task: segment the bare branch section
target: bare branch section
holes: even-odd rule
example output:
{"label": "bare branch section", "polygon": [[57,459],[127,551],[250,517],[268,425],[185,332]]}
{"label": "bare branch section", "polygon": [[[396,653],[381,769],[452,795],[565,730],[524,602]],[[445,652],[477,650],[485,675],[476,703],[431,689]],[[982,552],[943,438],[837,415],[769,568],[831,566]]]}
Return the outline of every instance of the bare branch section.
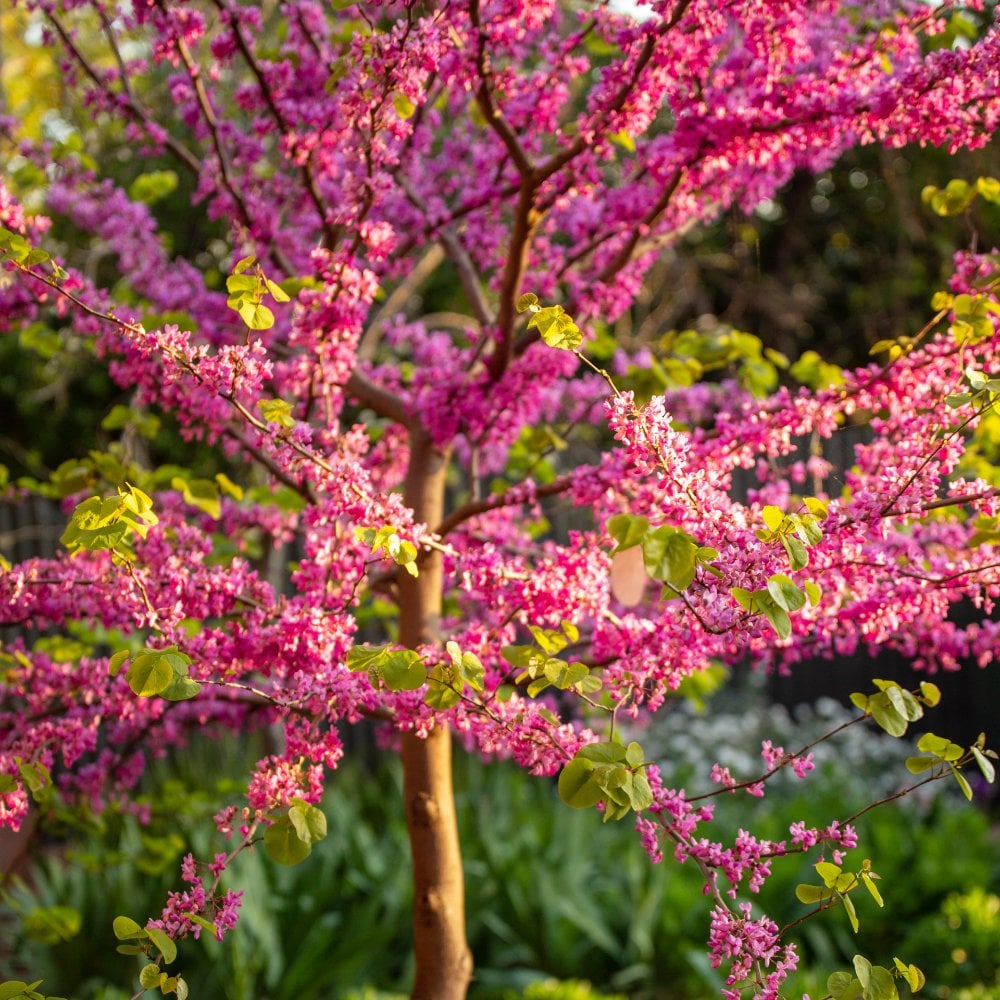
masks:
{"label": "bare branch section", "polygon": [[359,361],[372,361],[386,324],[406,308],[407,303],[420,287],[441,264],[447,256],[443,244],[432,244],[402,281],[395,287],[369,321],[359,346],[357,356]]}
{"label": "bare branch section", "polygon": [[512,488],[483,498],[470,501],[454,510],[440,522],[434,530],[434,534],[443,537],[473,517],[498,509],[558,495],[565,492],[571,488],[574,480],[569,475],[558,478],[551,483],[538,486],[527,496],[523,489]]}
{"label": "bare branch section", "polygon": [[534,177],[534,168],[516,134],[500,108],[494,102],[492,90],[492,73],[487,46],[488,39],[481,21],[479,0],[470,0],[470,19],[475,35],[478,86],[476,92],[477,103],[486,120],[502,141],[522,178],[526,180]]}
{"label": "bare branch section", "polygon": [[[471,258],[454,232],[447,225],[437,228],[436,237],[455,269],[473,316],[482,328],[491,326],[495,321],[483,290],[483,281]],[[404,192],[413,205],[426,214],[427,210],[426,204],[420,196],[404,178],[398,177],[399,182]]]}

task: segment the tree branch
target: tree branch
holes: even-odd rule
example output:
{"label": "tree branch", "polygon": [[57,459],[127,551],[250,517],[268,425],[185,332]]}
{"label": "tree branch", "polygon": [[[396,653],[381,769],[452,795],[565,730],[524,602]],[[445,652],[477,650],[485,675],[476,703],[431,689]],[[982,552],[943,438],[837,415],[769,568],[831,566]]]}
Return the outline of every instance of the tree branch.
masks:
{"label": "tree branch", "polygon": [[[201,161],[192,151],[168,134],[162,139],[156,133],[161,131],[165,132],[151,116],[134,101],[127,89],[120,95],[110,94],[118,107],[134,120],[142,124],[156,141],[161,141],[195,177],[200,175]],[[59,36],[63,44],[94,84],[102,90],[108,91],[108,84],[76,45],[68,31],[54,14],[46,10],[45,15]]]}

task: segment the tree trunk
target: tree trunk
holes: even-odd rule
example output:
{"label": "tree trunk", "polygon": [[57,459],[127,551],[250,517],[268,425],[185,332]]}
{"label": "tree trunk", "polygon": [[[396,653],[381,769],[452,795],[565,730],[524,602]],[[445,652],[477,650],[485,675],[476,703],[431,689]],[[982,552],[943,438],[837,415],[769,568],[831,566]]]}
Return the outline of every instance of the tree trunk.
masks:
{"label": "tree trunk", "polygon": [[[413,924],[416,971],[412,1000],[464,1000],[471,975],[472,961],[465,934],[464,884],[454,802],[451,760],[451,736],[447,728],[435,727],[425,740],[409,734],[403,736],[402,755],[406,817],[411,847],[414,888]],[[400,617],[399,641],[410,649],[437,639],[442,600],[442,554],[432,550],[421,558],[418,578],[399,571]],[[443,516],[448,452],[435,448],[422,428],[410,432],[410,456],[404,495],[405,502],[414,510],[416,520],[435,526]]]}

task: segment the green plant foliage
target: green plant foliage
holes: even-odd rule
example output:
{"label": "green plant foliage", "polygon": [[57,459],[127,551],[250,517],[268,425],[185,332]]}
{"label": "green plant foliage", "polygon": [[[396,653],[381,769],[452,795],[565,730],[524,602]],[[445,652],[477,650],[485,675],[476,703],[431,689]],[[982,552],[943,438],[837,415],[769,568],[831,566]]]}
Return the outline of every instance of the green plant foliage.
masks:
{"label": "green plant foliage", "polygon": [[109,660],[109,672],[114,678],[125,664],[129,662],[126,678],[131,689],[138,697],[160,696],[169,701],[179,701],[191,699],[200,691],[200,684],[188,675],[191,658],[174,646],[161,649],[143,649],[132,657],[128,650],[116,652]]}
{"label": "green plant foliage", "polygon": [[738,382],[755,396],[762,397],[776,388],[781,370],[788,368],[788,360],[780,351],[765,347],[759,336],[722,324],[709,331],[689,329],[670,331],[661,338],[658,345],[658,357],[654,359],[654,373],[660,383],[657,392],[669,386],[689,385],[715,371],[730,370]]}
{"label": "green plant foliage", "polygon": [[[622,993],[636,1000],[705,1000],[723,985],[705,959],[702,926],[710,904],[699,900],[700,874],[691,866],[651,865],[636,847],[631,823],[601,823],[594,811],[556,808],[554,785],[529,778],[511,765],[485,765],[475,757],[456,757],[460,833],[466,848],[467,910],[478,975],[469,1000],[504,1000],[547,978],[589,980],[600,993]],[[298,1000],[310,996],[335,1000],[402,990],[408,981],[407,939],[411,897],[405,865],[406,831],[397,806],[401,780],[396,760],[366,771],[359,755],[332,775],[324,808],[329,836],[296,867],[275,865],[264,849],[240,855],[227,877],[246,893],[240,924],[222,944],[209,934],[177,945],[185,980],[218,1000]],[[110,929],[115,913],[157,913],[185,850],[207,857],[218,848],[201,823],[240,789],[216,784],[267,752],[259,736],[247,733],[239,743],[198,739],[176,760],[155,762],[146,787],[154,824],[147,830],[111,809],[81,832],[72,867],[52,855],[38,857],[28,887],[12,885],[3,901],[25,913],[35,906],[67,905],[82,913],[82,933],[46,947],[15,929],[7,956],[0,955],[0,979],[38,979],[75,1000],[128,1000],[129,994],[104,992],[122,979]],[[995,1000],[995,944],[1000,910],[990,911],[1000,850],[983,813],[968,808],[952,783],[939,781],[895,810],[868,812],[856,824],[892,897],[884,911],[866,900],[868,889],[856,893],[864,949],[890,967],[892,953],[914,957],[928,975],[927,996],[987,982],[965,1000]],[[814,824],[851,813],[897,788],[908,749],[873,726],[853,726],[826,752],[816,747],[817,770],[806,784],[778,775],[763,802],[727,794],[716,801],[721,837],[735,834],[755,808],[760,837],[786,839],[788,815]],[[760,738],[807,742],[852,716],[831,706],[795,721],[739,683],[715,697],[711,714],[699,716],[685,703],[639,737],[647,758],[660,762],[669,785],[702,783],[706,750],[742,774],[759,767]],[[823,997],[829,973],[850,966],[856,947],[847,920],[825,919],[806,926],[802,963],[786,995]],[[794,894],[796,882],[821,881],[811,864],[777,869],[762,891],[761,905],[783,925],[802,915]],[[984,887],[974,902],[944,904],[951,886]],[[951,951],[967,946],[970,959],[957,965]],[[165,838],[159,848],[141,835]],[[151,866],[140,873],[136,858]]]}
{"label": "green plant foliage", "polygon": [[899,996],[896,979],[903,978],[913,993],[924,985],[923,973],[914,965],[907,965],[895,957],[893,969],[874,965],[862,955],[855,955],[853,961],[855,976],[845,972],[838,972],[831,975],[827,982],[828,994],[835,1000],[898,1000]]}
{"label": "green plant foliage", "polygon": [[822,531],[818,524],[828,517],[827,503],[814,497],[806,497],[801,500],[807,511],[785,514],[776,506],[768,505],[763,508],[762,515],[766,528],[757,530],[756,535],[764,542],[779,541],[785,549],[792,571],[803,569],[809,563],[807,548],[818,544],[822,539]]}
{"label": "green plant foliage", "polygon": [[572,690],[581,695],[588,695],[600,690],[602,683],[599,677],[581,662],[561,660],[558,655],[579,639],[579,631],[571,622],[563,621],[559,629],[547,629],[532,625],[529,629],[535,644],[505,646],[501,652],[505,660],[521,671],[514,678],[516,684],[524,685],[529,697],[535,697],[551,685],[563,690]]}
{"label": "green plant foliage", "polygon": [[884,901],[874,882],[882,877],[872,871],[870,862],[867,858],[858,872],[844,871],[840,865],[825,861],[818,862],[813,866],[824,883],[821,887],[814,884],[801,883],[796,887],[795,894],[799,901],[806,904],[816,904],[822,909],[838,904],[843,905],[854,932],[857,933],[860,925],[855,906],[848,894],[860,886],[866,888],[879,907],[883,907]]}
{"label": "green plant foliage", "polygon": [[428,675],[428,690],[425,700],[432,707],[442,709],[451,707],[459,702],[466,686],[481,694],[484,686],[485,670],[480,660],[473,652],[462,652],[456,641],[448,641],[445,647],[451,661],[435,665]]}
{"label": "green plant foliage", "polygon": [[174,170],[157,170],[141,174],[134,179],[128,189],[129,196],[132,200],[139,201],[151,205],[167,197],[177,189],[178,183],[178,176]]}
{"label": "green plant foliage", "polygon": [[851,702],[858,708],[872,717],[875,722],[891,736],[898,737],[904,735],[910,723],[923,717],[923,706],[934,707],[940,700],[940,690],[932,682],[921,682],[919,692],[910,692],[894,681],[875,678],[873,682],[879,690],[874,696],[857,692],[850,694]]}
{"label": "green plant foliage", "polygon": [[237,312],[250,330],[269,330],[275,323],[274,313],[262,302],[268,295],[277,303],[285,303],[290,301],[290,297],[279,284],[266,276],[254,256],[249,256],[238,261],[226,281],[226,287],[228,294],[227,305]]}
{"label": "green plant foliage", "polygon": [[77,505],[60,540],[71,554],[81,551],[110,550],[118,561],[132,561],[134,555],[130,541],[133,534],[145,539],[150,527],[158,523],[151,498],[138,488],[127,483],[118,488],[117,496],[103,497],[93,496]]}
{"label": "green plant foliage", "polygon": [[529,313],[530,317],[527,325],[529,329],[537,329],[542,339],[548,346],[560,349],[575,351],[582,342],[582,333],[572,319],[560,305],[545,307],[540,306],[538,298],[531,292],[519,297],[516,303],[518,313]]}
{"label": "green plant foliage", "polygon": [[806,604],[807,598],[814,607],[818,604],[821,596],[820,589],[813,581],[807,581],[802,590],[786,574],[774,574],[768,579],[766,588],[750,591],[735,586],[729,590],[740,606],[752,614],[763,614],[772,626],[780,638],[785,639],[791,634],[791,619],[790,614],[801,609]]}
{"label": "green plant foliage", "polygon": [[320,842],[327,836],[327,820],[322,811],[303,800],[295,798],[287,812],[275,818],[265,831],[264,842],[267,853],[277,863],[290,866],[298,864],[310,855],[313,844]]}
{"label": "green plant foliage", "polygon": [[412,650],[395,648],[387,644],[380,646],[354,646],[348,651],[347,666],[351,672],[367,671],[372,686],[377,689],[383,682],[390,691],[415,690],[421,687],[427,680],[427,671],[419,654]]}
{"label": "green plant foliage", "polygon": [[508,991],[504,996],[504,1000],[555,1000],[628,1000],[624,994],[608,994],[595,991],[591,984],[584,980],[557,980],[551,978],[528,984],[523,991]]}
{"label": "green plant foliage", "polygon": [[644,567],[649,576],[665,584],[664,597],[674,596],[687,589],[693,581],[697,569],[701,568],[716,576],[723,575],[712,563],[719,556],[716,549],[701,545],[690,535],[669,525],[651,527],[648,519],[640,515],[621,514],[610,517],[606,528],[617,543],[612,555],[638,545],[642,547]]}
{"label": "green plant foliage", "polygon": [[419,572],[417,564],[418,550],[412,542],[402,539],[393,525],[386,525],[379,528],[369,527],[355,527],[355,537],[369,546],[372,553],[381,555],[392,560],[413,577],[417,577]]}
{"label": "green plant foliage", "polygon": [[639,812],[653,804],[651,789],[643,771],[645,760],[641,745],[632,741],[627,747],[616,743],[608,742],[591,744],[580,749],[559,775],[558,787],[560,798],[573,808],[586,808],[604,802],[604,821],[621,819],[632,810]]}
{"label": "green plant foliage", "polygon": [[273,423],[284,429],[294,428],[295,420],[292,414],[292,406],[287,402],[280,399],[266,399],[258,401],[257,405],[266,421]]}
{"label": "green plant foliage", "polygon": [[27,983],[17,980],[0,982],[0,1000],[63,1000],[63,998],[55,997],[46,997],[37,990],[43,980]]}

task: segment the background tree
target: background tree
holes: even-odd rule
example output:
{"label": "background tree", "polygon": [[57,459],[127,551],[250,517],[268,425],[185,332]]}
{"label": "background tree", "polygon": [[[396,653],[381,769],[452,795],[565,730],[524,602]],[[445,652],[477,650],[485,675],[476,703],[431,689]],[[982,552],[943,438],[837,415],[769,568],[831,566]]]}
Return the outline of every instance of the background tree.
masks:
{"label": "background tree", "polygon": [[[968,252],[926,329],[884,348],[885,362],[845,374],[791,369],[810,389],[774,388],[784,359],[745,333],[682,331],[665,344],[670,392],[643,405],[599,366],[624,367],[607,327],[627,310],[663,249],[732,206],[754,208],[800,171],[823,171],[856,142],[980,147],[996,126],[1000,42],[989,12],[917,5],[761,3],[730,10],[692,0],[654,4],[642,20],[599,6],[541,3],[247,7],[211,4],[47,5],[32,8],[111,151],[142,168],[127,185],[111,180],[81,142],[20,138],[0,204],[12,281],[0,291],[6,327],[83,339],[133,397],[122,444],[58,467],[48,484],[18,483],[68,498],[67,555],[11,566],[0,579],[5,625],[31,626],[6,652],[0,818],[16,826],[55,767],[61,792],[93,801],[128,793],[150,755],[165,752],[192,727],[282,724],[283,742],[249,777],[246,804],[223,807],[216,824],[234,843],[210,862],[184,861],[186,885],[152,924],[115,923],[121,941],[150,958],[141,986],[182,991],[166,971],[178,937],[232,926],[240,896],[219,886],[230,860],[258,839],[282,863],[305,857],[325,830],[314,804],[343,751],[336,725],[376,716],[398,732],[414,868],[415,997],[462,997],[472,968],[463,930],[461,867],[450,783],[451,730],[484,753],[508,755],[537,774],[559,774],[562,797],[617,819],[634,810],[646,848],[657,858],[665,840],[702,870],[713,901],[712,955],[729,969],[729,988],[773,996],[797,958],[785,932],[735,897],[758,887],[777,855],[824,848],[839,866],[855,838],[849,826],[792,827],[787,843],[744,838],[727,848],[700,835],[711,811],[666,788],[639,745],[615,740],[623,718],[661,707],[667,692],[714,661],[751,657],[773,665],[859,646],[899,648],[929,666],[994,656],[996,624],[956,625],[945,616],[954,602],[995,600],[996,486],[960,466],[967,453],[990,462],[979,433],[996,401],[994,260]],[[840,494],[805,489],[795,444],[869,413],[874,432]],[[176,466],[145,467],[138,447],[148,407],[175,420],[180,434],[232,462],[214,476]],[[889,686],[858,706],[898,735],[937,695]],[[172,255],[173,239],[155,205],[187,190],[212,225],[186,229],[187,258]],[[752,790],[784,766],[806,775],[810,757],[764,745],[765,775],[743,782],[714,767],[719,786]],[[104,630],[77,658],[58,660],[45,640],[80,619]],[[253,564],[264,542],[298,546],[287,591]],[[572,427],[602,454],[592,463],[562,470],[545,462]],[[821,910],[872,880],[864,866],[804,895]],[[995,180],[937,194],[948,213],[998,199]],[[944,742],[924,747],[932,776],[985,754]],[[953,30],[958,16],[973,26],[974,44],[925,51],[924,39]],[[761,481],[749,505],[729,496],[734,469],[755,468]],[[545,505],[569,503],[580,512],[572,530],[549,533]],[[88,270],[50,252],[85,242],[103,251]],[[393,606],[370,637],[358,630],[375,596]],[[440,273],[461,292],[435,302]],[[820,456],[805,472],[823,486]]]}

